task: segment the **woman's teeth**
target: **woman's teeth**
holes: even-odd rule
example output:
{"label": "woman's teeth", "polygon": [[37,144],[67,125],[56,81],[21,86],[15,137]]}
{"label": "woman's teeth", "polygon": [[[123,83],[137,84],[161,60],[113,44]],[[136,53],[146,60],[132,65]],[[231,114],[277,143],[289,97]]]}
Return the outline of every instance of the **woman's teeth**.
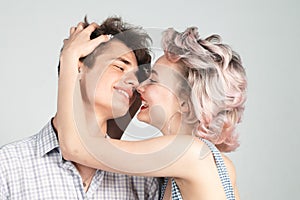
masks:
{"label": "woman's teeth", "polygon": [[148,106],[148,104],[144,101],[142,101],[142,106],[145,108],[149,107]]}

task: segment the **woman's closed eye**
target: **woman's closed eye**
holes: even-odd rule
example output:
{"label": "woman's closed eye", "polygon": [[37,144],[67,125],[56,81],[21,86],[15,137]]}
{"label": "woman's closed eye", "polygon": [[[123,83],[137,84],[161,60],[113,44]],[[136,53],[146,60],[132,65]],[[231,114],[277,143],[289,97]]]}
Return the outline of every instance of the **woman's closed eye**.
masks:
{"label": "woman's closed eye", "polygon": [[154,70],[152,68],[151,73],[151,74],[149,78],[148,79],[148,83],[151,83],[149,84],[153,83],[152,84],[157,83],[159,82],[158,75],[158,73]]}
{"label": "woman's closed eye", "polygon": [[151,78],[149,80],[150,83],[157,83],[157,81]]}

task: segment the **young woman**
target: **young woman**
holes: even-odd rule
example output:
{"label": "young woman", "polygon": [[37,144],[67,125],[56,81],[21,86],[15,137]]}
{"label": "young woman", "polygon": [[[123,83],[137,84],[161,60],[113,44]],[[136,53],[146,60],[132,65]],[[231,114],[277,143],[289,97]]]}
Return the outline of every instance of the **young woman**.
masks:
{"label": "young woman", "polygon": [[[164,136],[142,141],[135,142],[115,140],[96,133],[90,133],[81,116],[84,111],[81,105],[81,95],[77,86],[80,78],[76,79],[77,67],[66,65],[61,65],[61,79],[66,81],[59,81],[58,118],[57,127],[62,151],[64,158],[92,167],[108,171],[137,175],[163,177],[171,177],[165,179],[162,192],[162,199],[239,199],[235,178],[234,166],[228,158],[219,151],[230,152],[238,147],[237,137],[233,130],[240,121],[244,108],[246,85],[246,75],[239,56],[228,46],[221,43],[219,36],[213,35],[205,39],[201,39],[198,34],[197,28],[192,27],[181,33],[171,29],[166,30],[163,35],[162,44],[165,54],[154,64],[150,77],[137,88],[143,103],[137,118],[160,129]],[[64,56],[79,63],[80,57],[87,55],[90,51],[85,51],[92,43],[87,35],[92,32],[72,29],[70,39],[65,42],[69,52],[75,52]],[[128,95],[124,94],[124,102]],[[62,50],[62,57],[66,53]],[[117,39],[113,38],[108,43]],[[74,146],[75,142],[79,145]]]}

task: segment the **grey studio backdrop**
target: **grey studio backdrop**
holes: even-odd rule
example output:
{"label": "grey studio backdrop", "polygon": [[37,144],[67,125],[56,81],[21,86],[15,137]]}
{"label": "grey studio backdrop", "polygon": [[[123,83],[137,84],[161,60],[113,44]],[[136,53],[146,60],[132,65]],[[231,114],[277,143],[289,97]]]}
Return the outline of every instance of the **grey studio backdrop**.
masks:
{"label": "grey studio backdrop", "polygon": [[[60,1],[56,0],[48,1],[27,0],[21,1],[1,1],[0,11],[0,43],[1,67],[0,80],[1,96],[0,100],[1,120],[1,145],[30,136],[38,132],[56,111],[57,85],[57,67],[59,52],[63,39],[68,36],[69,27],[76,25],[86,13],[91,20],[100,22],[108,16],[115,15],[121,16],[128,22],[148,28],[164,29],[168,27],[174,27],[180,30],[192,25],[200,27],[200,34],[205,37],[212,33],[218,33],[223,36],[224,42],[228,43],[241,54],[248,76],[248,99],[242,124],[239,127],[241,146],[236,152],[228,154],[235,164],[237,173],[237,180],[241,198],[245,200],[256,199],[299,199],[299,173],[300,165],[298,153],[299,139],[299,110],[300,95],[298,78],[300,74],[299,66],[300,24],[300,3],[296,1],[257,0],[247,1],[232,0],[214,1],[104,1],[97,0],[93,1]],[[140,134],[148,134],[141,131],[147,125],[139,124],[135,120],[126,132],[125,139],[137,139],[132,133]]]}

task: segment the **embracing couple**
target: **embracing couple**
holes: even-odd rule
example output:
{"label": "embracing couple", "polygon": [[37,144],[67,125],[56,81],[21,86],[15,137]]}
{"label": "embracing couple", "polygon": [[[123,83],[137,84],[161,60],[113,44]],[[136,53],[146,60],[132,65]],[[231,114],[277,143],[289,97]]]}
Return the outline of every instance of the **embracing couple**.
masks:
{"label": "embracing couple", "polygon": [[[0,150],[0,199],[7,199],[211,199],[239,199],[236,183],[234,166],[228,158],[221,153],[235,150],[238,146],[237,136],[234,131],[241,118],[246,98],[246,76],[239,55],[226,44],[221,43],[221,38],[217,35],[201,38],[196,27],[187,28],[184,32],[178,32],[173,29],[167,29],[162,36],[162,47],[165,53],[150,67],[151,57],[149,49],[152,40],[143,29],[122,22],[120,18],[108,18],[101,24],[82,22],[71,28],[69,38],[65,40],[60,56],[57,112],[54,118],[37,134],[27,139],[3,146]],[[124,130],[138,109],[137,119],[158,128],[164,136],[140,141],[127,141],[119,140]]]}

